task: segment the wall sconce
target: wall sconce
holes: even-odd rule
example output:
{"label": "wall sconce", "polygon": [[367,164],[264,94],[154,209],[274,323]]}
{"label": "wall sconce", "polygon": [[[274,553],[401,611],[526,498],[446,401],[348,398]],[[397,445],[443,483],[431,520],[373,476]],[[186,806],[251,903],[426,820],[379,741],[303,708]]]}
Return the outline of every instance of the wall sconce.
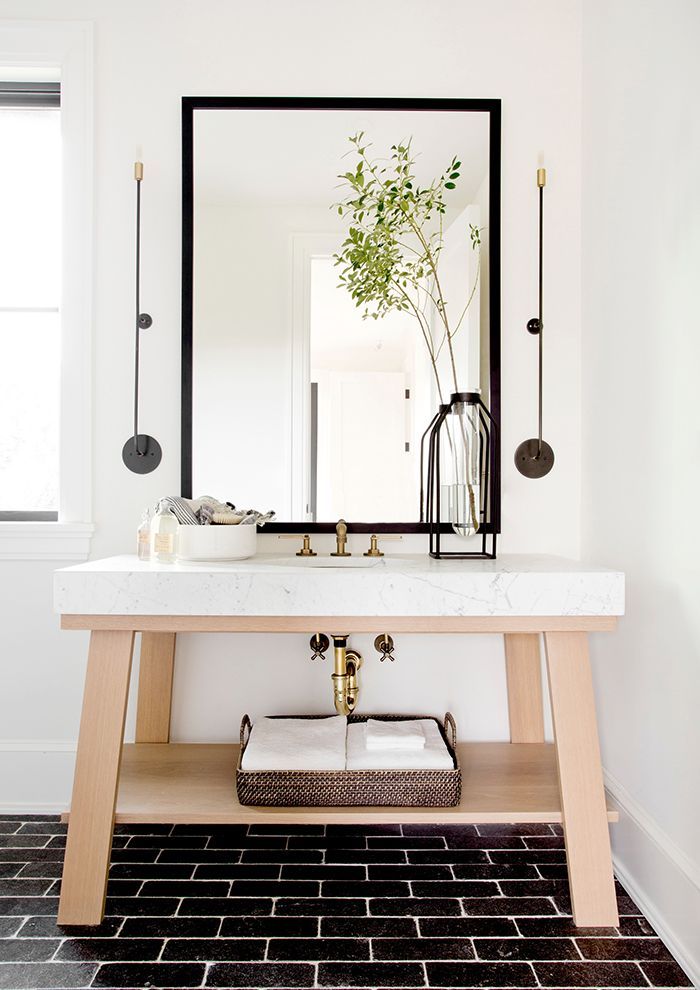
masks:
{"label": "wall sconce", "polygon": [[140,331],[150,328],[153,322],[151,315],[140,312],[140,225],[141,203],[141,183],[143,179],[143,162],[134,162],[134,178],[136,182],[136,254],[135,277],[135,361],[134,384],[134,427],[133,434],[125,443],[122,450],[122,458],[126,467],[134,473],[145,474],[152,472],[159,466],[162,456],[162,450],[158,441],[148,434],[139,434],[138,429],[140,350]]}
{"label": "wall sconce", "polygon": [[517,447],[514,458],[517,469],[523,476],[533,479],[545,477],[551,470],[555,459],[551,446],[542,438],[543,376],[543,194],[546,183],[546,169],[537,168],[537,184],[539,192],[539,313],[538,317],[530,319],[527,324],[528,332],[539,337],[538,384],[538,437],[525,440]]}

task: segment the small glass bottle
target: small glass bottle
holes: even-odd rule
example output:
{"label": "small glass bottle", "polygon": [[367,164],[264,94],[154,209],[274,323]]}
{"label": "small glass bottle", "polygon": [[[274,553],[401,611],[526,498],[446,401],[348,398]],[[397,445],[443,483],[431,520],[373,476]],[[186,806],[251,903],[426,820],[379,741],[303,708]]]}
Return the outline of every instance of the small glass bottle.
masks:
{"label": "small glass bottle", "polygon": [[173,563],[176,559],[176,540],[178,529],[178,522],[170,506],[161,502],[151,524],[152,544],[152,558],[160,563]]}
{"label": "small glass bottle", "polygon": [[151,509],[144,510],[141,522],[137,530],[137,556],[139,560],[146,561],[150,560],[151,554]]}

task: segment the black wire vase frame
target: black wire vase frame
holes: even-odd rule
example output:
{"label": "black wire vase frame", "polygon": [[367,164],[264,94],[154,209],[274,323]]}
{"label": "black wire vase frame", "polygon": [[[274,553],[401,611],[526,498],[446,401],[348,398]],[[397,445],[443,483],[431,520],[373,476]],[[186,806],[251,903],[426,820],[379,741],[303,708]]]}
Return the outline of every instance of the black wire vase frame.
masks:
{"label": "black wire vase frame", "polygon": [[[497,516],[498,458],[497,425],[478,392],[458,392],[452,394],[449,403],[441,405],[429,428],[426,492],[426,515],[429,526],[429,553],[432,558],[475,559],[496,559],[498,521]],[[451,523],[455,532],[462,537],[480,537],[480,549],[452,551],[443,549],[441,539],[446,521]],[[440,457],[449,451],[449,465]]]}

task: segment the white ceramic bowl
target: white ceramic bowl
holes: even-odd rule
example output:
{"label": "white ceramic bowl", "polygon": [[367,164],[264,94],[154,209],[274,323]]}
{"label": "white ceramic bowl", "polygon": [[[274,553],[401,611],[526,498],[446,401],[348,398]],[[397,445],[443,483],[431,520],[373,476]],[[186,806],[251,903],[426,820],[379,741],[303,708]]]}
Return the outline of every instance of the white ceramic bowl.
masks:
{"label": "white ceramic bowl", "polygon": [[179,525],[177,558],[184,561],[227,561],[248,558],[255,555],[257,547],[257,527],[253,525]]}

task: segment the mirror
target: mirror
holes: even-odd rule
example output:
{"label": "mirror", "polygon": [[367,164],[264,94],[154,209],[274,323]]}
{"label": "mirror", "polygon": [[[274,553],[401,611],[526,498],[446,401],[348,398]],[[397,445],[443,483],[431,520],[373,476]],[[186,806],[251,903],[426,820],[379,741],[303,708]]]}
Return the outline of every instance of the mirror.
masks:
{"label": "mirror", "polygon": [[[456,390],[480,390],[497,424],[500,412],[500,101],[490,100],[352,100],[189,98],[183,99],[183,238],[182,491],[185,496],[211,494],[244,508],[275,509],[277,522],[270,527],[290,532],[330,530],[341,516],[353,531],[428,531],[421,518],[421,439],[441,401]],[[436,281],[430,272],[408,286],[412,297],[402,308],[379,314],[377,299],[357,305],[347,285],[347,239],[359,216],[341,205],[359,192],[351,183],[360,162],[382,182],[391,177],[404,148],[413,190],[426,190],[440,178],[443,210],[431,209],[423,233],[427,243],[439,244],[439,290],[452,319],[449,341],[435,305]],[[401,247],[415,257],[417,240],[410,230]],[[432,340],[432,358],[426,345],[426,331]]]}

